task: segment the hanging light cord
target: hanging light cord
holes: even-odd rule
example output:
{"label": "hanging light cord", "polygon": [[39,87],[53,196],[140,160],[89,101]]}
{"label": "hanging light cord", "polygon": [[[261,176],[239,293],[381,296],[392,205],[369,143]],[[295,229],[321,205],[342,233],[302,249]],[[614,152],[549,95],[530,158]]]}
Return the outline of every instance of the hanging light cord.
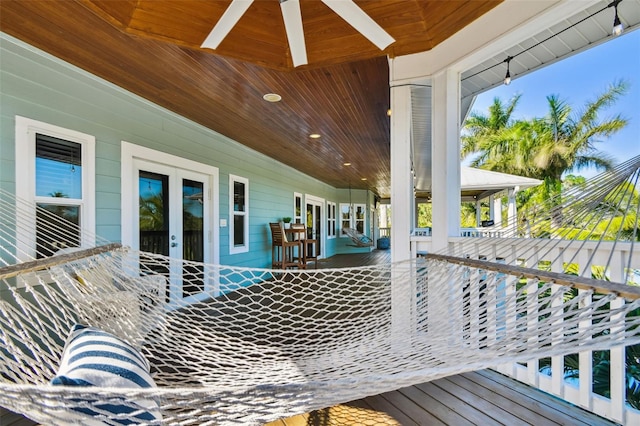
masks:
{"label": "hanging light cord", "polygon": [[557,33],[553,34],[516,54],[508,56],[505,60],[496,64],[490,66],[473,74],[463,78],[462,81],[471,78],[487,71],[491,69],[501,65],[506,62],[507,64],[507,70],[509,73],[509,62],[513,59],[519,56],[557,36],[587,20],[609,8],[614,7],[616,11],[616,17],[617,15],[617,6],[623,0],[615,0],[606,6],[592,13],[586,17],[576,22],[565,28]]}

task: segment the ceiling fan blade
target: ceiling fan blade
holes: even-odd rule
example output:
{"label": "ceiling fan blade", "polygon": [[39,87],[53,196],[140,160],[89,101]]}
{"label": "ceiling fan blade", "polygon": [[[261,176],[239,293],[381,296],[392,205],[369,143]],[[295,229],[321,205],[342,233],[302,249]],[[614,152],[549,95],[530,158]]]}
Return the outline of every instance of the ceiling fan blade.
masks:
{"label": "ceiling fan blade", "polygon": [[308,63],[302,20],[300,4],[299,0],[280,0],[280,4],[284,21],[286,33],[294,67]]}
{"label": "ceiling fan blade", "polygon": [[224,39],[253,2],[253,0],[233,0],[213,29],[201,45],[202,48],[207,48],[216,49],[222,41]]}
{"label": "ceiling fan blade", "polygon": [[326,5],[380,49],[383,50],[396,40],[388,34],[388,33],[351,0],[322,0]]}

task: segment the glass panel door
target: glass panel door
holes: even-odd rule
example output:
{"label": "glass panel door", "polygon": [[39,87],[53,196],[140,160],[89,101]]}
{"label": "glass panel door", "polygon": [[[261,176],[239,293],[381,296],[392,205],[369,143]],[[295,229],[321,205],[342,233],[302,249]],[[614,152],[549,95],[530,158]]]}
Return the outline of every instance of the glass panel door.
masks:
{"label": "glass panel door", "polygon": [[315,253],[318,257],[322,257],[323,251],[323,228],[322,230],[323,219],[322,215],[323,209],[323,202],[319,200],[315,200],[310,197],[307,197],[306,204],[306,216],[307,238],[313,239],[317,240],[316,253]]}
{"label": "glass panel door", "polygon": [[[161,261],[157,258],[146,257],[145,253],[159,254],[166,256],[170,256],[170,213],[169,174],[159,173],[141,169],[138,173],[138,248],[141,252],[140,263],[145,266],[145,270],[151,270],[157,274],[164,275],[169,281],[171,266],[169,261]],[[168,303],[170,299],[170,287],[166,287],[165,298]]]}
{"label": "glass panel door", "polygon": [[204,291],[204,270],[201,264],[191,264],[187,261],[204,262],[204,243],[205,239],[204,232],[204,183],[188,179],[182,179],[182,235],[183,259],[188,262],[183,263],[183,276],[182,297],[185,298]]}
{"label": "glass panel door", "polygon": [[[154,272],[165,276],[169,284],[166,293],[166,301],[175,303],[183,301],[192,302],[203,298],[208,285],[203,263],[208,262],[210,253],[208,245],[210,206],[208,202],[208,176],[193,172],[138,160],[135,164],[138,176],[137,195],[138,215],[137,219],[138,237],[138,247],[139,251],[168,256],[170,259],[159,265],[157,259],[148,263]],[[145,262],[144,253],[140,259],[141,264]]]}

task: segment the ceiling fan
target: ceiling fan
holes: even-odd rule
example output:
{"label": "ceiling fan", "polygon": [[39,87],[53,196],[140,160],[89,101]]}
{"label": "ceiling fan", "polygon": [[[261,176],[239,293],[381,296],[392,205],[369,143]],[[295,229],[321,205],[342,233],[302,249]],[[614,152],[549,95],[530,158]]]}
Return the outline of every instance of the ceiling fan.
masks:
{"label": "ceiling fan", "polygon": [[[321,1],[374,44],[382,50],[395,41],[388,33],[351,0],[323,0]],[[308,63],[301,13],[300,0],[279,0],[294,67],[300,66]],[[233,0],[229,6],[200,47],[216,49],[222,41],[236,24],[253,2],[253,0]]]}

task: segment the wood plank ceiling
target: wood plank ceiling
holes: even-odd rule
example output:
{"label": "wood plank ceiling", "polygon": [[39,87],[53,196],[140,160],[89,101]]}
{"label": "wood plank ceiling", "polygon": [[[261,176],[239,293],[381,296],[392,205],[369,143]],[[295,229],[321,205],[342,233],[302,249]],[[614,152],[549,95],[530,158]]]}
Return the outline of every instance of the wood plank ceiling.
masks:
{"label": "wood plank ceiling", "polygon": [[[0,5],[0,30],[285,164],[338,188],[368,188],[384,199],[390,195],[390,142],[388,64],[387,58],[429,50],[500,3],[502,0],[452,1],[384,0],[356,0],[357,4],[397,41],[381,51],[319,0],[301,0],[301,7],[309,64],[293,68],[278,0],[256,0],[216,50],[202,49],[200,45],[227,8],[231,1],[183,0],[1,0]],[[270,103],[262,100],[265,93],[276,93],[282,95],[282,102]],[[319,139],[310,139],[312,133],[321,134]]]}

